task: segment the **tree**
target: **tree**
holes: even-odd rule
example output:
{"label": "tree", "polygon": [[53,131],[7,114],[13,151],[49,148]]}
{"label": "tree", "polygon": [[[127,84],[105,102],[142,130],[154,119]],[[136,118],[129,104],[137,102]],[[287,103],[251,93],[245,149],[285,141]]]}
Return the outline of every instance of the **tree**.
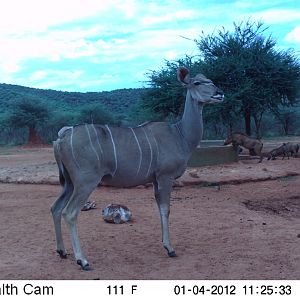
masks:
{"label": "tree", "polygon": [[296,124],[300,122],[298,122],[299,116],[298,116],[294,106],[284,106],[274,109],[272,112],[276,119],[278,121],[282,128],[284,135],[289,135],[295,128],[298,124]]}
{"label": "tree", "polygon": [[202,67],[205,74],[224,90],[226,99],[221,109],[228,110],[228,107],[234,107],[233,115],[244,117],[245,130],[248,135],[251,135],[251,118],[254,119],[256,127],[256,135],[260,138],[260,129],[262,117],[267,110],[274,109],[281,105],[295,104],[300,75],[300,66],[296,56],[292,50],[284,51],[280,51],[275,48],[276,42],[270,35],[266,37],[264,33],[268,28],[264,26],[262,22],[253,22],[249,21],[238,24],[234,23],[234,31],[230,32],[224,28],[210,35],[206,35],[203,33],[199,40],[195,40],[197,45],[203,58],[203,63]]}
{"label": "tree", "polygon": [[79,120],[84,123],[105,124],[110,123],[114,123],[114,119],[112,115],[101,106],[103,105],[95,104],[91,104],[89,105],[85,105],[80,111],[79,116]]}
{"label": "tree", "polygon": [[73,110],[69,109],[68,111],[62,110],[57,111],[52,108],[52,111],[50,105],[51,114],[49,118],[43,127],[47,127],[43,129],[43,136],[46,142],[50,142],[57,139],[57,136],[58,132],[62,127],[67,126],[73,126],[79,123],[80,123],[79,113],[77,109]]}
{"label": "tree", "polygon": [[15,128],[21,128],[25,127],[28,128],[29,134],[28,140],[28,144],[42,144],[43,142],[37,132],[37,128],[45,123],[49,118],[49,112],[47,107],[39,101],[31,99],[22,100],[17,102],[12,105],[11,110],[7,117],[6,122],[8,126]]}
{"label": "tree", "polygon": [[300,72],[300,65],[293,50],[281,51],[276,48],[276,42],[271,35],[265,36],[266,27],[260,22],[249,21],[238,24],[234,23],[234,29],[232,33],[224,28],[209,35],[202,34],[199,39],[195,41],[200,52],[200,59],[188,57],[172,62],[166,61],[163,68],[148,73],[150,89],[145,92],[141,102],[141,109],[148,118],[161,120],[165,119],[174,120],[182,111],[184,100],[184,92],[178,84],[176,78],[176,70],[179,65],[184,65],[190,68],[194,74],[203,73],[225,92],[225,100],[222,104],[209,107],[204,112],[204,121],[215,127],[214,122],[221,122],[231,131],[243,119],[246,133],[251,136],[251,120],[253,120],[257,138],[261,137],[261,129],[262,117],[265,112],[277,110],[283,106],[296,104],[296,97],[299,84]]}

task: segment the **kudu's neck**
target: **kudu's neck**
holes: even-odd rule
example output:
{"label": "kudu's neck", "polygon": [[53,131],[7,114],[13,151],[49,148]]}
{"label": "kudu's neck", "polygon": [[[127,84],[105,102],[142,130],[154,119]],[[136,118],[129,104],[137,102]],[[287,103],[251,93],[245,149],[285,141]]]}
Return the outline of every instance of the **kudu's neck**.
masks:
{"label": "kudu's neck", "polygon": [[199,144],[202,138],[203,128],[202,112],[203,108],[203,104],[199,104],[196,100],[193,100],[191,96],[189,90],[187,93],[184,111],[182,118],[177,124],[181,131],[183,138],[187,144],[190,152],[194,150]]}

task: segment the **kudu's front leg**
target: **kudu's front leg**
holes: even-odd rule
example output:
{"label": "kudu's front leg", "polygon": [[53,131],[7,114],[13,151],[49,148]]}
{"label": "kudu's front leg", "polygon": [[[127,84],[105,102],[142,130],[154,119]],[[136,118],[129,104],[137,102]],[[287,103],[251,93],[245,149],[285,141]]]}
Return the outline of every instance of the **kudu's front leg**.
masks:
{"label": "kudu's front leg", "polygon": [[155,198],[157,202],[161,219],[162,237],[163,246],[168,252],[169,257],[175,257],[176,255],[175,251],[171,245],[170,241],[169,232],[169,225],[170,203],[170,195],[172,187],[173,181],[173,179],[168,177],[160,177],[162,178],[157,178],[157,179],[154,183],[154,190]]}

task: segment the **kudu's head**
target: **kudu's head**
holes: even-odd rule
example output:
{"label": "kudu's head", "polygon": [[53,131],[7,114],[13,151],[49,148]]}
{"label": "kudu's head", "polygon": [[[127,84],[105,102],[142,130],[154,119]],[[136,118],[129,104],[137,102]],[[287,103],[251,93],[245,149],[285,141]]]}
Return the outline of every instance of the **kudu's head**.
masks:
{"label": "kudu's head", "polygon": [[184,67],[179,67],[177,71],[177,77],[180,83],[188,89],[188,93],[190,93],[191,98],[199,103],[205,104],[206,103],[217,103],[222,102],[224,98],[224,94],[222,90],[215,86],[212,81],[201,74],[196,75],[194,78],[190,78],[190,74],[188,69]]}

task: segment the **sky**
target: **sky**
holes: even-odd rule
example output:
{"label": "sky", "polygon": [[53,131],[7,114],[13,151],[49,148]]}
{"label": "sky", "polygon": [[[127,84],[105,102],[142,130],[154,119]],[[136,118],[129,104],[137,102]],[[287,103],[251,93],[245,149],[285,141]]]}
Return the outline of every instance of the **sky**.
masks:
{"label": "sky", "polygon": [[263,21],[269,28],[266,33],[272,35],[280,49],[293,48],[300,55],[300,0],[262,0],[258,1],[234,0],[162,0],[156,1],[134,0],[0,0],[0,83],[15,84],[31,87],[66,91],[89,92],[107,91],[124,88],[137,88],[146,86],[148,70],[157,70],[163,66],[166,60],[175,60],[187,55],[199,55],[194,39],[199,39],[202,31],[207,35],[223,27],[230,30],[234,23],[244,20]]}

